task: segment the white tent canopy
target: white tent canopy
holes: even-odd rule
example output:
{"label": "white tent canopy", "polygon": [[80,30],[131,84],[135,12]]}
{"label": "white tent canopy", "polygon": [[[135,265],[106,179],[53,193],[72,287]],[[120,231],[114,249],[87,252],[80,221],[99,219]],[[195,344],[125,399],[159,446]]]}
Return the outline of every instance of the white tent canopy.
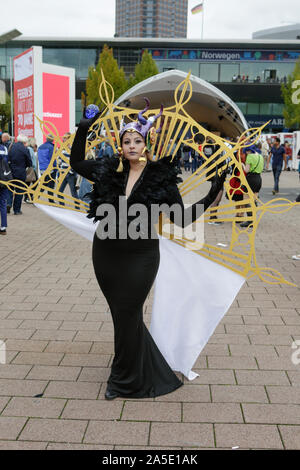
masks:
{"label": "white tent canopy", "polygon": [[[191,74],[190,79],[192,84],[193,92],[191,99],[185,106],[185,110],[199,123],[203,125],[210,131],[218,131],[225,137],[235,137],[239,135],[247,129],[248,125],[243,114],[234,102],[226,95],[217,88],[204,80],[192,75]],[[124,93],[115,103],[124,106],[128,105],[133,108],[143,109],[145,104],[143,97],[148,97],[150,101],[150,106],[152,109],[159,108],[161,103],[166,107],[174,105],[174,92],[176,88],[186,77],[187,73],[177,70],[170,70],[165,72],[155,75],[139,83]]]}

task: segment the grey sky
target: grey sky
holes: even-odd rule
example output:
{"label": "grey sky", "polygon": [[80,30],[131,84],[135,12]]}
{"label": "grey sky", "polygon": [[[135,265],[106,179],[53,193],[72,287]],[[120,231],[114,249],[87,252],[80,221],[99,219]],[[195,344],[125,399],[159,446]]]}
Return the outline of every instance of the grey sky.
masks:
{"label": "grey sky", "polygon": [[[16,28],[26,36],[88,37],[113,37],[115,30],[115,0],[51,0],[47,2],[39,0],[10,0],[7,4],[8,11],[2,18],[0,34]],[[234,39],[239,38],[250,39],[254,31],[262,29],[285,25],[294,22],[300,22],[300,0],[204,0],[204,39],[215,38]],[[201,38],[202,13],[191,15],[190,11],[192,7],[200,3],[200,0],[189,0],[188,33],[188,38]]]}

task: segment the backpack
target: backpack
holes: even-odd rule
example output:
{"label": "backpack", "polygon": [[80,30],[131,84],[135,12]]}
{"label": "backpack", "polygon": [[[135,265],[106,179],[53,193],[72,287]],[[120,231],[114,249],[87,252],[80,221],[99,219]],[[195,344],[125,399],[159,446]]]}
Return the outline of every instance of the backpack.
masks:
{"label": "backpack", "polygon": [[[13,179],[12,173],[9,165],[6,159],[2,157],[1,159],[0,157],[0,181],[9,181]],[[6,188],[6,185],[0,183],[0,188]]]}

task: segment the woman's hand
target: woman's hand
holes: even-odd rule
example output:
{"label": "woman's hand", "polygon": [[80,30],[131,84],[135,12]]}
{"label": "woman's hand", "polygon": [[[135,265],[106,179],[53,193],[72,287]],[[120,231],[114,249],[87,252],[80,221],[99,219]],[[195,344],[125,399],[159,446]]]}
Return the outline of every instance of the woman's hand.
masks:
{"label": "woman's hand", "polygon": [[94,117],[88,119],[85,116],[86,107],[84,107],[83,114],[83,116],[80,121],[78,127],[82,129],[88,130],[92,125],[100,116],[103,110],[103,109],[98,112]]}

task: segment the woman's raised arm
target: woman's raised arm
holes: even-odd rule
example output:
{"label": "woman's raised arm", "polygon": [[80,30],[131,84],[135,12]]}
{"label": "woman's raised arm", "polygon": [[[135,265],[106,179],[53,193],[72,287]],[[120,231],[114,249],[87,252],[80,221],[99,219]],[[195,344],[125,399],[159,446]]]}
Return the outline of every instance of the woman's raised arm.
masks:
{"label": "woman's raised arm", "polygon": [[88,119],[84,117],[81,119],[75,136],[71,150],[70,159],[70,164],[71,168],[75,170],[79,174],[90,181],[94,181],[92,174],[97,163],[95,160],[85,160],[86,139],[87,137],[88,131],[91,126],[99,117],[101,113],[97,113],[93,118]]}

